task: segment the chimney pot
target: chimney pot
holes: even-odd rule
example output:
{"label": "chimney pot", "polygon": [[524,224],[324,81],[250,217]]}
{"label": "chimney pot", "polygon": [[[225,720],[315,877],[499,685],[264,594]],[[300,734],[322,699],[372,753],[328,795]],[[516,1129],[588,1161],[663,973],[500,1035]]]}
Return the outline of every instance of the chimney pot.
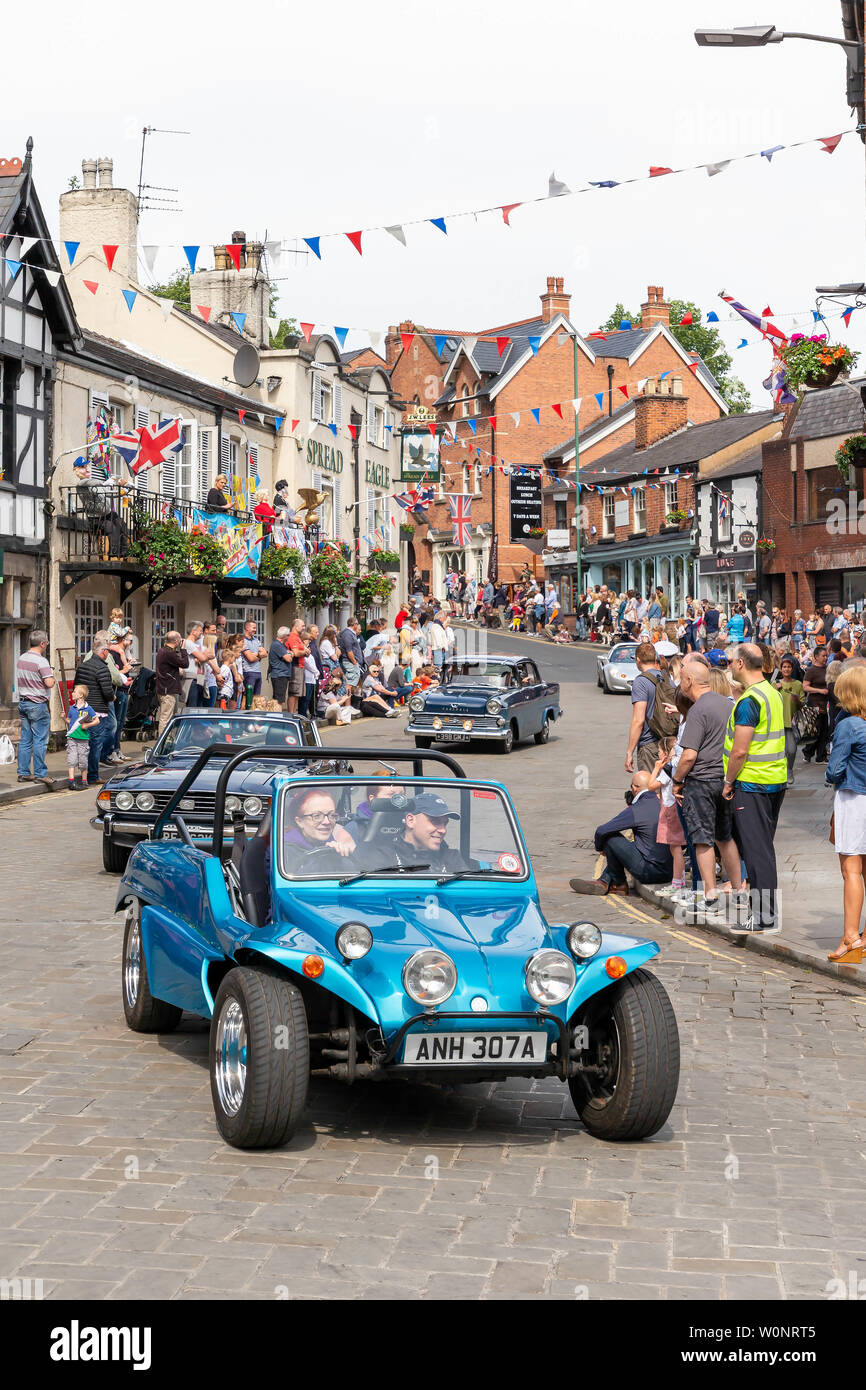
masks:
{"label": "chimney pot", "polygon": [[232,244],[244,244],[246,241],[246,235],[244,231],[234,231],[232,234]]}
{"label": "chimney pot", "polygon": [[97,161],[94,159],[82,159],[83,188],[96,188],[97,184]]}
{"label": "chimney pot", "polygon": [[103,157],[98,160],[99,188],[113,188],[113,159],[109,157]]}
{"label": "chimney pot", "polygon": [[555,287],[555,277],[551,276],[547,276],[547,289],[549,294],[554,293]]}

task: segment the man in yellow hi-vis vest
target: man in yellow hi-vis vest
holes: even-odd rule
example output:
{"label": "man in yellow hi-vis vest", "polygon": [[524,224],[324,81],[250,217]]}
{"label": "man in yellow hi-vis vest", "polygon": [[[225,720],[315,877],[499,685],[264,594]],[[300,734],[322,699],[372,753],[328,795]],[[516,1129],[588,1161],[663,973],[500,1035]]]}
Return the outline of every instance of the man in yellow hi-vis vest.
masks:
{"label": "man in yellow hi-vis vest", "polygon": [[773,841],[786,788],[787,771],[783,704],[777,690],[764,678],[762,652],[756,644],[744,643],[734,649],[728,665],[733,679],[741,689],[730,718],[724,746],[725,783],[722,796],[733,801],[733,833],[745,864],[751,895],[751,913],[748,922],[733,929],[742,932],[778,930],[776,861]]}

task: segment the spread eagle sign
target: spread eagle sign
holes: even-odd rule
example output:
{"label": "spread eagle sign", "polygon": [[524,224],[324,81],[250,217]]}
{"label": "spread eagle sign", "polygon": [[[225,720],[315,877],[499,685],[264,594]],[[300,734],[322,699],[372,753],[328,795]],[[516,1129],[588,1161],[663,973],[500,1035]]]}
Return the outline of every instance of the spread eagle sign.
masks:
{"label": "spread eagle sign", "polygon": [[470,516],[472,500],[472,494],[448,494],[447,498],[452,519],[453,539],[453,544],[460,546],[468,545],[471,540],[471,533]]}
{"label": "spread eagle sign", "polygon": [[183,447],[183,437],[180,419],[161,420],[157,425],[142,426],[131,433],[115,435],[112,439],[112,447],[121,455],[134,476],[147,469],[167,462],[171,454],[178,453]]}

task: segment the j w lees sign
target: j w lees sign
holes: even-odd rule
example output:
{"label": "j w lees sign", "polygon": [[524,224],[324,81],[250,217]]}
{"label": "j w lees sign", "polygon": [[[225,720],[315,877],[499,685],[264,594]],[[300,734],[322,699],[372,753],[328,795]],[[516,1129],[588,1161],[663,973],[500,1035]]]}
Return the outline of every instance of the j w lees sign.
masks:
{"label": "j w lees sign", "polygon": [[[308,464],[313,468],[337,474],[342,473],[344,466],[344,457],[343,452],[317,440],[309,439],[307,443],[306,459]],[[389,465],[379,462],[365,460],[365,483],[375,486],[387,488],[391,485]]]}

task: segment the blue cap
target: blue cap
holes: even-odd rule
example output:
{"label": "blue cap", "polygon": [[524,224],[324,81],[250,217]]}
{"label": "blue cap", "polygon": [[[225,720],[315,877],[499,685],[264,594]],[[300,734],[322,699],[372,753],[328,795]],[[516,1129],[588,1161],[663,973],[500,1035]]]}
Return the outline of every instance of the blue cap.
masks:
{"label": "blue cap", "polygon": [[709,664],[714,667],[728,668],[728,659],[727,654],[722,648],[711,648],[704,653]]}
{"label": "blue cap", "polygon": [[412,814],[423,813],[432,817],[444,817],[451,819],[460,820],[459,814],[449,810],[447,803],[443,798],[432,793],[422,793],[414,798],[407,810]]}

